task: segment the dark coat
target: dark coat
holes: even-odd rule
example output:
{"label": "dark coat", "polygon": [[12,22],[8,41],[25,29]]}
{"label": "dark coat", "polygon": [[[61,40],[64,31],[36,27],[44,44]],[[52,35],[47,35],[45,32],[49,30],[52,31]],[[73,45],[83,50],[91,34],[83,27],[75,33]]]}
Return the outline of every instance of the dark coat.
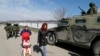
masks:
{"label": "dark coat", "polygon": [[40,46],[44,46],[47,45],[47,41],[46,37],[48,32],[46,31],[39,30],[38,35],[38,42]]}
{"label": "dark coat", "polygon": [[21,33],[28,32],[29,32],[30,35],[33,33],[29,30],[23,29],[20,34],[21,35],[23,34]]}

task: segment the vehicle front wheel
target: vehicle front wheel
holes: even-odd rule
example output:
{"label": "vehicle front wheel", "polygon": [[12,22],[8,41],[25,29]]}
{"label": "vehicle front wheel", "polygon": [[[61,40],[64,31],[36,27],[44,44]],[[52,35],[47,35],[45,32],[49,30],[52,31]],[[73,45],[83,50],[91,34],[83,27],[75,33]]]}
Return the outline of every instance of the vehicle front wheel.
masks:
{"label": "vehicle front wheel", "polygon": [[48,34],[48,40],[47,38],[48,44],[53,45],[56,43],[56,37],[54,33],[50,32]]}
{"label": "vehicle front wheel", "polygon": [[97,41],[93,44],[92,49],[94,56],[100,56],[100,40]]}

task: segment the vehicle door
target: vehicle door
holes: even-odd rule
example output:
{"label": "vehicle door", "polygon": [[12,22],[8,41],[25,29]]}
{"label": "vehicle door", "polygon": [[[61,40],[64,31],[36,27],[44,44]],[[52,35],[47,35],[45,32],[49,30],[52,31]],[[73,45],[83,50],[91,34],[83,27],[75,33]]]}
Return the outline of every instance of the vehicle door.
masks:
{"label": "vehicle door", "polygon": [[56,31],[57,39],[64,40],[66,40],[67,34],[67,30],[68,24],[67,20],[65,21],[66,20],[62,21],[61,21],[59,26],[60,27],[56,28]]}
{"label": "vehicle door", "polygon": [[72,25],[71,27],[71,31],[73,35],[72,34],[72,39],[76,42],[81,43],[85,43],[89,42],[90,38],[92,33],[89,32],[85,24],[86,24],[86,19],[78,19],[75,21],[77,24],[81,24],[79,25]]}

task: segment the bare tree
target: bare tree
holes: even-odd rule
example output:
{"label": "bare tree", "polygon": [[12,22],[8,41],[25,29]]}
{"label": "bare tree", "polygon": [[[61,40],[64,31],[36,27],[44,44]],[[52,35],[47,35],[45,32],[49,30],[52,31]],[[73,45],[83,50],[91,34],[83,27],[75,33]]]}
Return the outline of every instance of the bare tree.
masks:
{"label": "bare tree", "polygon": [[66,17],[66,10],[63,6],[62,8],[59,8],[55,10],[53,14],[55,20],[56,19],[58,22],[57,23],[58,27],[60,24],[60,20]]}
{"label": "bare tree", "polygon": [[61,8],[59,8],[55,10],[53,14],[54,18],[55,19],[60,20],[65,17],[66,13],[66,9],[63,7]]}

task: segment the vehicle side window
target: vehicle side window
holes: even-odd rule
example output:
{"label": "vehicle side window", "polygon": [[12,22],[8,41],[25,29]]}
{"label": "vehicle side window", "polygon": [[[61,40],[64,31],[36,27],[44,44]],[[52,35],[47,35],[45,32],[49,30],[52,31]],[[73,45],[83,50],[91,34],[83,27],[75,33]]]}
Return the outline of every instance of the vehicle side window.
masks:
{"label": "vehicle side window", "polygon": [[63,20],[60,21],[60,26],[66,26],[68,23],[68,21],[63,19]]}
{"label": "vehicle side window", "polygon": [[86,23],[86,19],[77,19],[76,18],[75,23]]}
{"label": "vehicle side window", "polygon": [[100,23],[100,17],[98,18],[97,19],[97,23]]}

